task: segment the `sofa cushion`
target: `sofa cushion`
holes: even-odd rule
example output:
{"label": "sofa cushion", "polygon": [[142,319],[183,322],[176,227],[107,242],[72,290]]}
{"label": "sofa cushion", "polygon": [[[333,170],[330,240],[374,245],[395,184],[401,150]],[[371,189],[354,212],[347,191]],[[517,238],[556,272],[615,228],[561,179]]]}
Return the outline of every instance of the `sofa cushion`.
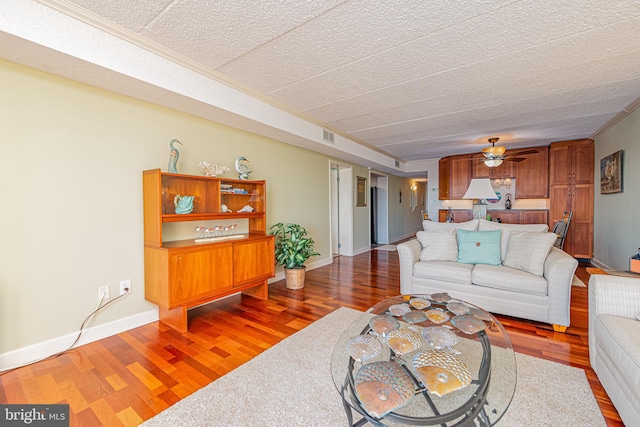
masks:
{"label": "sofa cushion", "polygon": [[507,224],[489,221],[482,219],[478,219],[478,231],[502,230],[501,243],[501,258],[503,262],[506,255],[508,242],[511,231],[541,232],[545,232],[548,231],[548,225],[544,224]]}
{"label": "sofa cushion", "polygon": [[469,231],[461,229],[457,230],[458,248],[458,261],[463,263],[501,265],[500,248],[500,243],[501,231]]}
{"label": "sofa cushion", "polygon": [[472,231],[477,231],[479,219],[474,219],[469,221],[460,223],[432,222],[434,221],[423,221],[423,227],[424,231],[437,231],[455,229],[462,229]]}
{"label": "sofa cushion", "polygon": [[548,293],[548,283],[545,278],[517,269],[504,266],[484,265],[476,265],[473,270],[472,275],[472,281],[474,285],[483,286],[491,288],[500,289],[523,293],[546,296]]}
{"label": "sofa cushion", "polygon": [[[598,350],[606,353],[612,365],[608,369],[622,373],[619,378],[626,383],[628,390],[640,390],[640,323],[628,318],[619,316],[601,314],[596,317],[594,327],[595,331],[596,343]],[[598,362],[606,359],[599,357]]]}
{"label": "sofa cushion", "polygon": [[512,231],[510,234],[507,251],[503,264],[506,266],[523,270],[530,273],[542,276],[544,272],[544,263],[550,250],[557,238],[557,234],[545,232],[541,233],[521,232]]}
{"label": "sofa cushion", "polygon": [[458,254],[458,247],[455,229],[444,229],[446,230],[432,231],[421,231],[417,232],[416,236],[422,247],[420,258],[421,261],[456,261]]}
{"label": "sofa cushion", "polygon": [[452,282],[463,284],[471,284],[471,278],[473,265],[459,262],[435,261],[426,262],[420,261],[414,264],[413,275],[415,278],[419,278]]}

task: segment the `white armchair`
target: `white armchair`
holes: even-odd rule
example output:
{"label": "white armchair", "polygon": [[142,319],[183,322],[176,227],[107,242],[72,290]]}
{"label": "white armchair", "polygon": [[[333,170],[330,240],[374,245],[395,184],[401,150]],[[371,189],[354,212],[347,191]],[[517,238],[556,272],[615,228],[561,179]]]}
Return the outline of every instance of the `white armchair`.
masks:
{"label": "white armchair", "polygon": [[589,346],[590,362],[600,381],[626,425],[635,425],[640,419],[640,321],[636,318],[640,313],[640,279],[598,274],[591,276],[589,283]]}

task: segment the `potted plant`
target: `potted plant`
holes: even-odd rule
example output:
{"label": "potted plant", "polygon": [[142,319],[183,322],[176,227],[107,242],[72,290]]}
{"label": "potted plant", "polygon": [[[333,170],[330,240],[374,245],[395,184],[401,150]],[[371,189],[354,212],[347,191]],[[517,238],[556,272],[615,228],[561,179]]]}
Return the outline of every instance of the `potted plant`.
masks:
{"label": "potted plant", "polygon": [[304,262],[312,256],[321,255],[314,251],[314,241],[309,235],[308,231],[300,225],[289,223],[277,223],[270,228],[271,234],[275,236],[275,256],[276,264],[283,266],[285,271],[286,287],[290,289],[300,289],[304,287],[304,282],[306,269]]}

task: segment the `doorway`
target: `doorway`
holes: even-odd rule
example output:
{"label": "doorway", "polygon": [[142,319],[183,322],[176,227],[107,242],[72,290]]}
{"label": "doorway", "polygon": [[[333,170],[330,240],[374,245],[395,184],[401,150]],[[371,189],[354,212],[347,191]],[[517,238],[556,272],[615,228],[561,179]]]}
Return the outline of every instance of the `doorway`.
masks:
{"label": "doorway", "polygon": [[371,244],[389,244],[388,211],[388,177],[385,175],[381,175],[370,172],[371,190],[371,210],[370,214],[371,222]]}
{"label": "doorway", "polygon": [[333,256],[345,255],[349,256],[353,256],[353,172],[351,166],[330,162],[330,191],[331,195],[330,199],[331,219],[331,244]]}

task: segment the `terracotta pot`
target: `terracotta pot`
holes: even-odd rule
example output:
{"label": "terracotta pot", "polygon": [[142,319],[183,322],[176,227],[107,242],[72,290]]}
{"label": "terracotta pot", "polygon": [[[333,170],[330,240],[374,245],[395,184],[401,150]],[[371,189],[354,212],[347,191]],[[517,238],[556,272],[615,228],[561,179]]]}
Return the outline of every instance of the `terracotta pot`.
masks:
{"label": "terracotta pot", "polygon": [[286,288],[295,290],[304,288],[305,277],[306,267],[305,266],[298,268],[284,268],[285,274],[286,284]]}

